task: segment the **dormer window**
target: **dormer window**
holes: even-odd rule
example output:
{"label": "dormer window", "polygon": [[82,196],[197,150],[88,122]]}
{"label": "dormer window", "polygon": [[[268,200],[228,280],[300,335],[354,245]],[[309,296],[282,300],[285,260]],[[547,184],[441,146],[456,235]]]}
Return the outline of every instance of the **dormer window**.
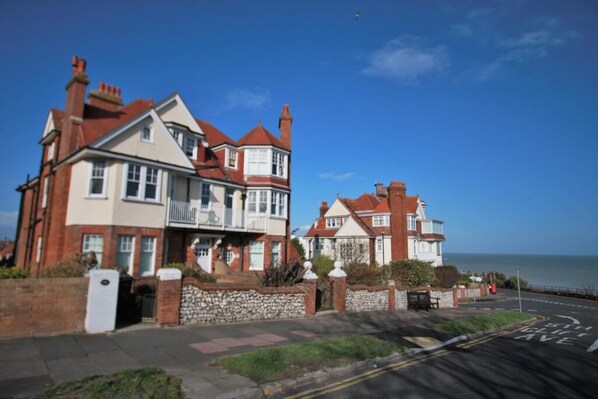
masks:
{"label": "dormer window", "polygon": [[46,161],[52,161],[54,158],[55,143],[53,141],[48,148],[47,157]]}
{"label": "dormer window", "polygon": [[187,136],[186,138],[185,136],[184,146],[184,150],[186,155],[191,158],[196,158],[196,156],[197,140],[193,137]]}
{"label": "dormer window", "polygon": [[150,127],[148,126],[143,126],[141,130],[141,140],[147,142],[153,142],[152,131]]}
{"label": "dormer window", "polygon": [[407,216],[407,229],[412,231],[416,231],[417,230],[416,223],[416,217],[414,216]]}
{"label": "dormer window", "polygon": [[326,221],[326,227],[329,228],[337,228],[341,226],[343,221],[343,218],[338,217],[335,217],[331,218],[327,218]]}
{"label": "dormer window", "polygon": [[375,227],[386,226],[390,226],[390,216],[388,215],[378,215],[372,217],[372,225]]}
{"label": "dormer window", "polygon": [[237,168],[237,164],[238,152],[235,150],[231,149],[227,149],[227,155],[226,166],[230,168],[236,169]]}

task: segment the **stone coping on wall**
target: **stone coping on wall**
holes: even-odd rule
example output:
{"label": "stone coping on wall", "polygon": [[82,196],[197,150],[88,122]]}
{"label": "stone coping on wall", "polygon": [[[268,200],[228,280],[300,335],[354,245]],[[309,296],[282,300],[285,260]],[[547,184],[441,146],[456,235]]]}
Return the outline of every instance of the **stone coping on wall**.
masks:
{"label": "stone coping on wall", "polygon": [[369,286],[361,284],[357,284],[359,285],[351,285],[347,287],[349,290],[354,291],[361,291],[366,290],[370,292],[381,291],[388,290],[390,286],[391,287],[397,288],[396,287],[387,285]]}
{"label": "stone coping on wall", "polygon": [[300,284],[292,287],[262,287],[253,285],[234,283],[209,283],[203,282],[191,277],[187,277],[183,279],[183,286],[193,286],[199,289],[206,291],[255,291],[261,294],[271,295],[278,294],[296,294],[305,293],[306,288],[304,284]]}

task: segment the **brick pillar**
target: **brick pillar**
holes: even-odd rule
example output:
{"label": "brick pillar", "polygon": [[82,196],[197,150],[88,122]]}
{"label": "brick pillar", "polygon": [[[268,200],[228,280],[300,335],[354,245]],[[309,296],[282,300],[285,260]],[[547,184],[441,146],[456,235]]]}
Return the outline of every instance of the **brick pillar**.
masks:
{"label": "brick pillar", "polygon": [[332,299],[333,305],[336,311],[340,313],[345,313],[346,307],[346,291],[347,287],[346,282],[346,277],[331,277],[332,285]]}
{"label": "brick pillar", "polygon": [[306,285],[305,298],[305,317],[313,317],[316,312],[316,300],[317,280],[306,280],[305,287]]}
{"label": "brick pillar", "polygon": [[303,265],[305,271],[303,277],[305,284],[306,288],[305,295],[305,316],[310,317],[314,316],[316,312],[316,300],[317,282],[318,276],[313,272],[311,270],[313,266],[311,262],[307,261]]}
{"label": "brick pillar", "polygon": [[159,269],[157,273],[158,282],[156,295],[157,299],[156,310],[156,321],[161,325],[179,325],[179,314],[181,301],[182,281],[181,279],[182,275],[180,270],[176,269]]}
{"label": "brick pillar", "polygon": [[388,310],[395,310],[396,308],[396,297],[395,284],[394,280],[389,280],[388,287],[389,291],[388,296]]}
{"label": "brick pillar", "polygon": [[346,305],[346,290],[347,286],[346,281],[346,273],[342,269],[342,262],[336,260],[334,264],[335,269],[331,271],[328,275],[330,277],[332,285],[332,302],[334,307],[337,312],[341,313],[345,313]]}

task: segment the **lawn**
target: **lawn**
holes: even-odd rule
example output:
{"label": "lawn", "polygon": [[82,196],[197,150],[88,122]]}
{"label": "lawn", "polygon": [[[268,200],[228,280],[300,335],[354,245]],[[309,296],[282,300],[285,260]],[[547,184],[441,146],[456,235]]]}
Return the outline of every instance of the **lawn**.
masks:
{"label": "lawn", "polygon": [[383,357],[404,350],[404,348],[392,342],[383,340],[370,336],[358,336],[289,345],[275,348],[263,348],[250,353],[218,359],[218,363],[231,372],[245,376],[258,383],[274,381],[286,378],[299,376],[311,371],[315,371],[328,367],[339,367],[357,361],[378,357]]}
{"label": "lawn", "polygon": [[485,315],[473,316],[461,318],[450,321],[435,324],[433,328],[437,330],[458,334],[468,334],[500,327],[531,319],[533,316],[529,314],[512,311],[500,311]]}
{"label": "lawn", "polygon": [[47,390],[37,398],[44,399],[150,399],[154,398],[167,399],[181,399],[182,395],[180,387],[180,379],[166,375],[163,370],[155,368],[146,368],[137,370],[128,370],[108,376],[95,376],[72,382],[65,382],[57,385]]}

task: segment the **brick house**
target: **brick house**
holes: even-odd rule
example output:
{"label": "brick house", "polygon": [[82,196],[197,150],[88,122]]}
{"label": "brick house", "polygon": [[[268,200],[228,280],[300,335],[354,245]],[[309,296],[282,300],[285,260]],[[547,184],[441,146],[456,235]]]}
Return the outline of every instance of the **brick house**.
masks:
{"label": "brick house", "polygon": [[380,183],[375,184],[376,190],[374,194],[366,193],[355,199],[337,198],[330,208],[327,202],[322,202],[319,217],[302,239],[306,245],[306,258],[314,258],[321,254],[348,262],[354,261],[369,263],[386,264],[392,261],[402,259],[419,259],[437,266],[442,265],[443,222],[426,218],[426,204],[417,196],[407,196],[405,184],[401,182],[391,182],[387,188]]}
{"label": "brick house", "polygon": [[17,189],[22,195],[17,230],[16,265],[30,269],[33,275],[76,253],[94,252],[101,267],[127,266],[133,276],[152,275],[165,263],[194,261],[208,272],[213,271],[214,260],[219,257],[228,262],[233,271],[261,270],[269,265],[287,261],[289,254],[291,135],[292,117],[286,104],[279,119],[280,137],[276,137],[260,124],[236,141],[209,123],[194,117],[179,94],[175,93],[158,102],[141,98],[124,105],[119,88],[102,83],[85,98],[88,84],[85,61],[74,56],[72,75],[66,87],[66,103],[63,110],[50,109],[40,144],[43,148],[38,177],[28,180]]}

